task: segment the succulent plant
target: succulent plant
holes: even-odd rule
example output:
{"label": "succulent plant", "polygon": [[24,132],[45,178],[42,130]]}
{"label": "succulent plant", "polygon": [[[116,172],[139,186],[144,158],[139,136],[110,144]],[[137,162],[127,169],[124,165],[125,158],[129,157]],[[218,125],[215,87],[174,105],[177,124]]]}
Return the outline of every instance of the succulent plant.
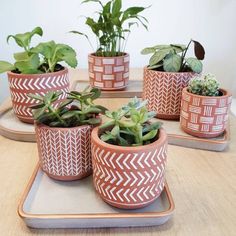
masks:
{"label": "succulent plant", "polygon": [[210,74],[206,74],[203,78],[200,77],[196,77],[192,79],[189,83],[188,87],[188,91],[191,93],[204,96],[220,96],[219,87],[219,83],[216,79],[214,75]]}
{"label": "succulent plant", "polygon": [[158,131],[162,124],[159,122],[151,122],[151,119],[155,117],[156,113],[152,111],[149,112],[146,107],[147,101],[142,101],[135,97],[125,106],[121,108],[116,111],[111,112],[106,110],[105,114],[110,120],[100,126],[100,130],[104,130],[100,138],[105,142],[116,145],[125,146],[139,146],[148,144],[152,142],[157,139]]}
{"label": "succulent plant", "polygon": [[39,102],[35,105],[31,106],[33,110],[34,119],[39,123],[47,125],[51,127],[74,127],[87,124],[92,125],[96,125],[100,124],[101,120],[97,115],[102,114],[107,110],[104,106],[96,105],[92,102],[99,97],[101,93],[100,89],[87,87],[83,92],[71,91],[68,95],[67,99],[61,103],[57,107],[55,104],[62,93],[63,92],[50,92],[43,96],[31,94],[27,95],[37,100]]}
{"label": "succulent plant", "polygon": [[[149,54],[153,54],[150,59],[149,62],[148,68],[160,71],[171,72],[185,72],[192,71],[197,73],[201,73],[203,65],[202,66],[201,60],[203,60],[205,56],[205,51],[202,45],[198,42],[194,40],[190,40],[189,44],[187,46],[185,45],[179,44],[161,45],[157,45],[153,47],[149,47],[142,50],[141,54],[145,55]],[[196,58],[192,57],[188,58],[186,58],[186,54],[192,42],[193,44],[194,42],[194,50]]]}

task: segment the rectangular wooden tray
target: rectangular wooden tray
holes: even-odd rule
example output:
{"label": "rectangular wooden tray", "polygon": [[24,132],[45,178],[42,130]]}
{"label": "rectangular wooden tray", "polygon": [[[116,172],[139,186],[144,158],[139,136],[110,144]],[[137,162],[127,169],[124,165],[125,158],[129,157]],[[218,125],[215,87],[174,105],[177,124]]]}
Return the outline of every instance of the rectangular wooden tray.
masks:
{"label": "rectangular wooden tray", "polygon": [[169,220],[174,210],[174,202],[167,183],[160,197],[153,203],[149,206],[138,210],[121,210],[110,206],[101,200],[92,186],[92,178],[91,176],[82,180],[70,182],[63,182],[52,180],[45,174],[41,170],[38,165],[35,170],[21,199],[18,209],[18,213],[23,219],[27,226],[35,228],[99,228],[110,227],[151,226],[164,224],[165,222]]}
{"label": "rectangular wooden tray", "polygon": [[[128,85],[125,89],[114,91],[102,91],[101,96],[101,98],[131,98],[136,96],[137,97],[141,98],[142,96],[143,81],[141,80],[129,80],[129,84]],[[89,81],[87,80],[76,80],[72,85],[72,90],[81,91],[85,89],[89,84]]]}

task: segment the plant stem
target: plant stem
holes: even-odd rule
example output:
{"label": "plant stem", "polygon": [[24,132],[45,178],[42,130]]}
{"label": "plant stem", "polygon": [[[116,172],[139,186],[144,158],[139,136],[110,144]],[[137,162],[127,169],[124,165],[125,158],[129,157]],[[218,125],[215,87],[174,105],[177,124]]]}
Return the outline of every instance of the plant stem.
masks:
{"label": "plant stem", "polygon": [[181,58],[182,56],[182,60],[181,67],[180,71],[183,71],[185,65],[184,60],[187,52],[192,41],[192,39],[191,39],[186,48],[184,52],[183,51]]}

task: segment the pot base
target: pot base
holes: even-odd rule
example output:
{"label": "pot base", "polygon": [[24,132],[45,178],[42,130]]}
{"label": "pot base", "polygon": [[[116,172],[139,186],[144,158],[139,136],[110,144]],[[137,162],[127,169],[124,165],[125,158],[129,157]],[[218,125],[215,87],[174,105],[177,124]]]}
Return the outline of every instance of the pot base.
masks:
{"label": "pot base", "polygon": [[92,174],[92,171],[90,171],[81,175],[73,176],[59,176],[50,174],[43,170],[47,175],[49,177],[56,180],[63,181],[73,181],[82,179],[86,177],[87,177]]}
{"label": "pot base", "polygon": [[180,115],[174,115],[162,114],[158,114],[157,113],[156,118],[167,120],[179,120],[180,119]]}
{"label": "pot base", "polygon": [[145,207],[151,204],[160,196],[162,192],[156,196],[154,196],[156,197],[148,202],[142,203],[135,205],[124,204],[116,203],[112,201],[110,201],[106,199],[105,199],[98,193],[100,197],[101,197],[103,201],[110,205],[119,209],[124,209],[131,210],[140,209]]}
{"label": "pot base", "polygon": [[128,84],[124,86],[116,88],[112,88],[98,87],[91,84],[92,87],[97,88],[103,91],[120,91],[125,89],[128,85]]}
{"label": "pot base", "polygon": [[34,120],[31,118],[26,119],[28,118],[24,118],[17,116],[17,117],[21,122],[29,124],[34,124]]}
{"label": "pot base", "polygon": [[218,133],[213,133],[215,134],[207,133],[195,132],[191,130],[185,128],[181,126],[181,129],[188,134],[189,134],[196,137],[201,138],[215,138],[223,134],[224,132],[225,131]]}

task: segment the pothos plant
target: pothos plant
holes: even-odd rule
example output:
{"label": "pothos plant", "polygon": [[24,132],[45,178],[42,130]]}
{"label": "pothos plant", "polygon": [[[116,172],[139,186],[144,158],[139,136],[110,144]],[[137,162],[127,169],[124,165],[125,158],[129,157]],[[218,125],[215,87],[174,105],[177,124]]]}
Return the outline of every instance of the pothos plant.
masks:
{"label": "pothos plant", "polygon": [[8,71],[12,71],[16,73],[29,74],[47,73],[61,70],[64,68],[57,63],[62,62],[68,63],[67,64],[72,67],[76,67],[77,65],[76,53],[70,46],[63,44],[58,44],[52,41],[41,43],[34,47],[31,46],[31,39],[36,35],[43,36],[43,31],[41,27],[37,27],[30,32],[27,32],[22,34],[10,35],[6,38],[8,43],[10,39],[14,39],[17,45],[23,49],[23,52],[14,53],[14,57],[15,61],[14,64],[10,63],[6,61],[0,61],[0,73]]}
{"label": "pothos plant", "polygon": [[101,93],[99,89],[87,87],[84,91],[80,92],[76,91],[71,91],[68,95],[67,99],[61,103],[56,107],[54,106],[62,92],[49,92],[43,97],[38,95],[32,94],[27,95],[39,102],[35,105],[31,106],[33,110],[34,119],[39,123],[47,125],[51,127],[74,127],[87,124],[90,125],[96,125],[100,124],[101,120],[99,117],[99,114],[103,114],[107,109],[102,106],[94,104],[94,100],[98,98]]}
{"label": "pothos plant", "polygon": [[218,96],[222,95],[220,92],[219,83],[216,79],[214,75],[210,74],[208,74],[203,77],[196,77],[191,80],[190,81],[187,88],[188,92],[199,95],[204,96]]}
{"label": "pothos plant", "polygon": [[135,25],[139,26],[139,23],[147,29],[147,19],[139,14],[147,8],[138,6],[127,8],[126,10],[122,10],[122,0],[112,0],[108,1],[104,4],[99,0],[84,0],[82,3],[94,2],[100,4],[101,10],[94,12],[98,15],[96,18],[86,17],[86,24],[90,27],[91,31],[95,34],[97,43],[96,51],[93,47],[92,44],[87,35],[81,32],[77,31],[70,31],[73,33],[85,36],[89,42],[94,51],[96,56],[110,57],[123,55],[125,51],[126,44],[130,33],[131,26]]}
{"label": "pothos plant", "polygon": [[[155,70],[169,72],[191,72],[201,73],[203,66],[201,60],[203,60],[205,56],[205,51],[203,46],[198,42],[194,40],[190,40],[187,46],[185,45],[179,44],[161,45],[157,45],[153,47],[149,47],[142,50],[141,54],[145,55],[150,54],[154,54],[150,57],[148,68]],[[185,57],[192,43],[194,44],[194,51],[196,57]]]}
{"label": "pothos plant", "polygon": [[156,113],[152,111],[148,111],[146,105],[148,101],[142,101],[135,97],[125,106],[113,112],[107,111],[106,110],[105,114],[110,120],[99,127],[103,132],[100,137],[102,141],[106,142],[110,144],[122,146],[139,146],[148,144],[154,142],[158,137],[158,132],[162,124],[163,123],[157,122],[159,121],[151,122],[151,119],[155,117]]}

